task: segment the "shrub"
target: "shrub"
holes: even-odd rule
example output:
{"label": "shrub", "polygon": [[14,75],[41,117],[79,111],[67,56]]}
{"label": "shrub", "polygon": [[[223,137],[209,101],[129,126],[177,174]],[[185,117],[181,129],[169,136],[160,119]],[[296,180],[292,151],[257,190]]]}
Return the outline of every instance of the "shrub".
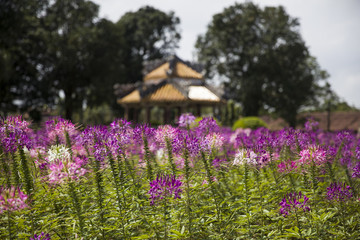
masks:
{"label": "shrub", "polygon": [[233,130],[240,128],[247,128],[256,129],[262,127],[266,127],[267,129],[267,124],[261,119],[257,117],[252,116],[250,117],[244,117],[236,121],[233,125]]}

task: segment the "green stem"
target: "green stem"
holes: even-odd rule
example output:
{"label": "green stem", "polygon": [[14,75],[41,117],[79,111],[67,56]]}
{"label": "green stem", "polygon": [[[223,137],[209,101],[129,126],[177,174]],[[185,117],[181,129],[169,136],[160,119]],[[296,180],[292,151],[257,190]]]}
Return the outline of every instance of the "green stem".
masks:
{"label": "green stem", "polygon": [[347,165],[344,166],[344,167],[347,178],[352,191],[355,197],[357,196],[357,191],[356,191],[352,177],[350,174],[349,170]]}
{"label": "green stem", "polygon": [[75,190],[75,187],[73,182],[69,182],[69,194],[71,197],[73,201],[73,205],[79,222],[80,231],[82,238],[84,235],[84,221],[82,213],[81,204]]}
{"label": "green stem", "polygon": [[316,166],[314,161],[312,161],[311,169],[312,185],[312,189],[314,194],[316,193],[318,181],[317,182],[316,175],[317,175]]}
{"label": "green stem", "polygon": [[334,174],[331,163],[328,161],[326,163],[329,173],[329,177],[330,175],[331,182],[336,182]]}
{"label": "green stem", "polygon": [[303,239],[301,228],[301,227],[298,216],[297,212],[295,209],[295,214],[298,228],[299,234],[301,239]]}
{"label": "green stem", "polygon": [[2,150],[0,146],[0,155],[2,166],[6,180],[6,184],[9,189],[11,185],[11,181],[10,177],[11,175],[9,167],[7,161],[6,163],[5,155]]}
{"label": "green stem", "polygon": [[249,200],[249,189],[248,182],[249,178],[248,174],[249,172],[248,165],[245,161],[244,168],[244,179],[245,191],[246,209],[247,220],[249,233],[249,237],[250,239],[252,234],[250,221]]}
{"label": "green stem", "polygon": [[7,211],[8,215],[7,213],[8,223],[8,234],[9,240],[10,240],[14,239],[12,238],[11,225],[11,221],[10,210]]}
{"label": "green stem", "polygon": [[22,174],[25,181],[25,187],[26,193],[31,199],[31,194],[33,190],[33,180],[31,176],[30,171],[28,164],[27,159],[24,152],[23,148],[19,147],[18,150],[20,159]]}
{"label": "green stem", "polygon": [[125,223],[124,225],[123,218],[123,209],[124,207],[122,203],[121,204],[120,187],[119,177],[119,172],[115,165],[114,159],[110,151],[108,151],[109,153],[108,158],[110,165],[113,177],[114,183],[114,187],[116,192],[116,196],[119,209],[119,212],[121,216],[121,220],[123,235],[126,239]]}
{"label": "green stem", "polygon": [[144,145],[145,155],[144,157],[147,164],[146,163],[147,169],[147,170],[149,181],[153,181],[153,171],[151,161],[151,154],[148,146],[148,142],[146,137],[144,136],[143,135],[143,139]]}
{"label": "green stem", "polygon": [[213,183],[212,174],[207,160],[204,152],[201,152],[201,158],[204,164],[206,170],[208,183],[210,187],[213,199],[214,199],[216,210],[217,219],[219,224],[218,223],[219,229],[219,233],[221,230],[221,221],[222,223],[221,215],[221,211],[217,200],[215,187],[214,187]]}
{"label": "green stem", "polygon": [[14,183],[16,187],[20,186],[20,180],[18,168],[20,167],[18,167],[17,158],[16,159],[15,154],[12,153],[12,170]]}
{"label": "green stem", "polygon": [[95,178],[97,191],[97,202],[99,210],[99,221],[101,229],[103,239],[105,239],[105,232],[103,228],[105,221],[104,217],[103,198],[104,194],[103,179],[102,174],[100,171],[100,162],[96,160],[93,161],[93,166],[95,174]]}
{"label": "green stem", "polygon": [[186,140],[184,143],[184,153],[185,171],[186,188],[187,200],[187,206],[188,224],[188,230],[190,238],[191,240],[192,238],[192,221],[191,206],[190,187],[190,183],[189,185],[190,179],[190,172],[189,161],[188,156],[189,158],[189,153],[186,147]]}
{"label": "green stem", "polygon": [[260,208],[261,224],[261,239],[263,239],[263,235],[264,225],[265,220],[263,212],[263,195],[261,187],[261,183],[260,174],[258,170],[256,169],[254,170],[257,186],[260,198]]}
{"label": "green stem", "polygon": [[164,212],[164,217],[163,215],[164,219],[163,219],[164,221],[164,239],[167,239],[167,207],[166,200],[168,199],[164,198],[163,200],[164,210],[163,208]]}
{"label": "green stem", "polygon": [[176,176],[176,166],[173,159],[172,147],[170,142],[167,136],[165,139],[168,156],[168,159],[172,172],[173,175]]}

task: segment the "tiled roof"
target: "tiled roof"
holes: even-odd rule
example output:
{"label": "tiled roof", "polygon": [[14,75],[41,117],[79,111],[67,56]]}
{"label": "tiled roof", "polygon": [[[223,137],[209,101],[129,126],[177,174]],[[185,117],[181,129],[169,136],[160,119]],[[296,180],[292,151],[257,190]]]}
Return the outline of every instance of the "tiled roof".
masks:
{"label": "tiled roof", "polygon": [[165,85],[156,90],[152,93],[144,98],[143,100],[149,102],[171,102],[186,101],[187,99],[187,97],[185,96],[171,84],[165,84]]}
{"label": "tiled roof", "polygon": [[167,76],[167,72],[169,69],[169,64],[168,62],[163,64],[157,68],[153,70],[144,77],[144,81],[149,80],[163,79],[169,77]]}
{"label": "tiled roof", "polygon": [[203,79],[203,75],[195,70],[189,66],[182,60],[175,56],[171,59],[171,60],[165,63],[154,69],[150,72],[144,77],[144,81],[171,78],[177,78],[190,79],[188,78],[197,79]]}
{"label": "tiled roof", "polygon": [[140,103],[141,99],[139,89],[138,91],[137,89],[133,91],[129,94],[122,98],[118,100],[118,103]]}
{"label": "tiled roof", "polygon": [[191,100],[200,101],[219,102],[220,100],[221,99],[217,96],[207,88],[204,86],[190,86],[188,95]]}

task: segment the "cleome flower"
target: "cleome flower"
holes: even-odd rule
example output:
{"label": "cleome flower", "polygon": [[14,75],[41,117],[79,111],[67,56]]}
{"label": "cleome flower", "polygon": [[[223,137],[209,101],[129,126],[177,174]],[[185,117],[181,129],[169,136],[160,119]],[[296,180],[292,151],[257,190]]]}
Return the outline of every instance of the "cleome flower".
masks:
{"label": "cleome flower", "polygon": [[308,203],[309,198],[308,198],[300,192],[299,193],[295,192],[293,193],[289,193],[285,195],[285,196],[280,203],[281,208],[280,209],[280,213],[285,217],[298,210],[301,209],[305,212],[310,210]]}
{"label": "cleome flower", "polygon": [[34,234],[34,237],[32,238],[29,239],[31,240],[49,240],[51,239],[49,234],[47,233],[46,235],[43,231],[42,233],[38,235],[39,234]]}
{"label": "cleome flower", "polygon": [[186,113],[182,114],[179,118],[178,123],[179,127],[183,127],[186,128],[190,126],[195,120],[195,116],[194,116],[190,113]]}
{"label": "cleome flower", "polygon": [[3,187],[0,187],[0,213],[2,213],[5,211],[14,211],[23,209],[29,207],[26,203],[28,196],[21,191],[19,187],[15,187],[13,186],[7,189]]}
{"label": "cleome flower", "polygon": [[50,183],[55,184],[60,184],[67,180],[77,180],[87,172],[86,169],[82,168],[83,161],[80,157],[76,157],[72,160],[68,149],[63,145],[53,145],[48,152],[47,159],[49,163],[49,172],[48,179]]}
{"label": "cleome flower", "polygon": [[158,175],[156,179],[151,182],[150,183],[150,189],[148,193],[150,194],[150,198],[151,200],[150,205],[153,205],[158,201],[162,199],[170,198],[174,195],[174,199],[181,198],[179,194],[182,192],[181,185],[182,187],[182,182],[179,180],[173,175]]}
{"label": "cleome flower", "polygon": [[350,191],[351,191],[351,187],[345,185],[347,184],[339,182],[337,183],[331,183],[329,187],[327,189],[327,198],[328,200],[341,201],[345,201],[350,199],[354,196],[353,195]]}
{"label": "cleome flower", "polygon": [[233,162],[233,165],[238,165],[236,166],[247,164],[252,166],[256,166],[257,164],[257,157],[258,157],[256,153],[252,151],[250,151],[246,149],[242,149],[238,151],[238,152],[235,156],[235,158]]}
{"label": "cleome flower", "polygon": [[48,150],[48,154],[47,158],[48,162],[53,163],[51,162],[62,161],[68,161],[66,160],[70,159],[70,153],[68,148],[67,148],[63,145],[52,145],[50,149]]}
{"label": "cleome flower", "polygon": [[311,146],[306,149],[302,150],[299,155],[301,156],[299,160],[298,159],[298,163],[308,165],[314,162],[314,164],[319,165],[325,164],[327,160],[326,156],[326,152],[322,149],[317,146]]}

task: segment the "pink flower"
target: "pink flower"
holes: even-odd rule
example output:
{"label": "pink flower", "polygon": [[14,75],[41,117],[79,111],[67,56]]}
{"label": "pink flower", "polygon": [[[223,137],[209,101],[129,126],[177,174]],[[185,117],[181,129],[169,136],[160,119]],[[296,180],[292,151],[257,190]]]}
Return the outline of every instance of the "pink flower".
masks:
{"label": "pink flower", "polygon": [[296,162],[294,161],[287,161],[280,163],[278,166],[278,170],[279,172],[283,172],[288,173],[294,171],[297,167]]}
{"label": "pink flower", "polygon": [[[202,183],[202,185],[207,185],[208,183],[208,182],[205,178]],[[217,178],[214,176],[211,178],[213,182],[217,182]]]}
{"label": "pink flower", "polygon": [[23,209],[28,207],[28,205],[24,202],[27,200],[28,196],[21,191],[19,187],[16,187],[12,186],[11,188],[7,189],[3,188],[5,187],[0,187],[0,213],[2,213],[5,211],[14,211]]}
{"label": "pink flower", "polygon": [[211,133],[209,134],[208,134],[202,139],[200,143],[200,147],[202,151],[207,153],[210,154],[215,150],[216,151],[220,149],[223,145],[224,141],[224,137],[217,133]]}
{"label": "pink flower", "polygon": [[321,165],[325,163],[326,163],[326,152],[322,149],[321,149],[317,146],[310,146],[309,148],[301,151],[300,154],[301,158],[298,161],[298,163],[303,164],[309,165],[313,162],[317,165]]}

